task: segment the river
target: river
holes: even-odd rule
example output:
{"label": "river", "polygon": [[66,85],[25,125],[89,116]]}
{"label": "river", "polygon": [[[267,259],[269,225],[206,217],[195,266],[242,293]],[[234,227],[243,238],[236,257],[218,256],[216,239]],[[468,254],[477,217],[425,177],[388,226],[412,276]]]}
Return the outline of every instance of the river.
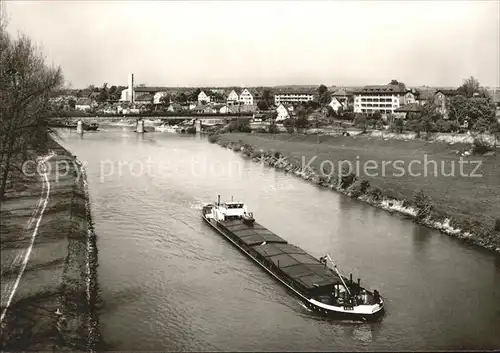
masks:
{"label": "river", "polygon": [[[104,304],[100,314],[101,333],[110,350],[145,351],[273,351],[447,350],[500,349],[500,257],[415,224],[409,220],[372,207],[329,190],[322,189],[294,177],[253,162],[232,151],[209,143],[205,137],[158,133],[135,134],[131,128],[103,126],[99,132],[87,132],[81,137],[74,131],[61,131],[62,144],[86,164],[99,253],[99,278]],[[216,199],[218,193],[222,199],[234,198],[244,201],[260,223],[317,257],[329,253],[346,276],[351,273],[366,287],[379,290],[386,301],[386,314],[379,323],[361,323],[326,320],[311,313],[279,284],[202,221],[200,211],[202,204]]]}

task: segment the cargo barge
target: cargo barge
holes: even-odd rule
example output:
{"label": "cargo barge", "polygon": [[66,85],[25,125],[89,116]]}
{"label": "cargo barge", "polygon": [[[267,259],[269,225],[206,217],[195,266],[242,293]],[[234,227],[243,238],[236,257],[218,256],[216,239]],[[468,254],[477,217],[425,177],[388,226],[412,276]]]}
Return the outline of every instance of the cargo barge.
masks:
{"label": "cargo barge", "polygon": [[328,254],[318,259],[310,255],[300,248],[286,241],[255,221],[252,213],[248,213],[245,203],[232,201],[221,203],[219,195],[217,202],[205,205],[202,209],[202,217],[207,223],[297,296],[308,308],[320,314],[340,319],[361,320],[366,321],[379,319],[384,311],[384,302],[377,290],[371,291],[361,287],[359,278],[356,283],[352,279],[352,275],[348,278],[342,275]]}

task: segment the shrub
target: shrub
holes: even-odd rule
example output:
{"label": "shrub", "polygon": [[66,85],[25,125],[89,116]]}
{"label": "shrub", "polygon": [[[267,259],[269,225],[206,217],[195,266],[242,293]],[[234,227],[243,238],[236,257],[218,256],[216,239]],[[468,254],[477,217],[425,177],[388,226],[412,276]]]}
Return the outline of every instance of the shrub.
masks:
{"label": "shrub", "polygon": [[357,198],[362,195],[364,195],[369,188],[370,184],[369,181],[365,180],[358,180],[352,184],[351,189],[351,197],[356,198]]}
{"label": "shrub", "polygon": [[269,133],[275,134],[279,132],[278,129],[277,125],[273,123],[273,125],[272,123],[269,127]]}
{"label": "shrub", "polygon": [[402,119],[396,118],[394,119],[393,119],[390,125],[390,130],[393,132],[398,133],[402,133],[403,131],[403,123]]}
{"label": "shrub", "polygon": [[195,134],[196,132],[196,128],[191,126],[192,127],[188,127],[185,131],[186,133],[191,134]]}
{"label": "shrub", "polygon": [[472,149],[474,154],[483,154],[485,153],[493,150],[493,147],[489,145],[489,143],[482,138],[480,137],[475,137],[473,143],[473,147]]}
{"label": "shrub", "polygon": [[436,128],[439,132],[446,133],[452,132],[458,130],[459,128],[458,123],[457,125],[456,121],[447,120],[440,118],[436,123]]}
{"label": "shrub", "polygon": [[238,127],[238,131],[240,132],[249,133],[252,131],[250,127],[251,126],[244,124],[246,125],[241,125]]}
{"label": "shrub", "polygon": [[340,185],[340,186],[342,189],[346,189],[350,187],[356,180],[356,174],[351,171],[350,170],[348,174],[346,168],[348,167],[344,168],[343,168],[341,176]]}
{"label": "shrub", "polygon": [[255,128],[255,133],[267,133],[267,130],[264,128],[260,127],[256,129]]}
{"label": "shrub", "polygon": [[430,214],[432,210],[432,201],[429,197],[424,194],[422,190],[419,191],[419,192],[415,194],[414,199],[414,203],[417,211],[416,220],[417,221],[421,221],[428,217]]}
{"label": "shrub", "polygon": [[382,191],[378,188],[374,188],[369,191],[369,195],[376,201],[380,201],[382,198]]}
{"label": "shrub", "polygon": [[208,136],[208,140],[210,143],[214,143],[218,141],[218,135],[214,134],[211,134]]}

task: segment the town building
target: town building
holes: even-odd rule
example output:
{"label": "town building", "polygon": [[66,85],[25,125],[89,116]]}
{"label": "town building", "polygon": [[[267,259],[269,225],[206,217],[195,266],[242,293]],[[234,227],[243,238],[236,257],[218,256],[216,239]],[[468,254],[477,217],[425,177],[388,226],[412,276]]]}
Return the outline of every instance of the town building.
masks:
{"label": "town building", "polygon": [[235,89],[231,91],[227,97],[226,103],[231,106],[234,105],[238,105],[240,100],[239,95],[239,90]]}
{"label": "town building", "polygon": [[173,103],[168,106],[167,111],[170,112],[174,113],[183,111],[184,110],[182,106],[180,104],[176,103]]}
{"label": "town building", "polygon": [[336,88],[338,89],[334,89],[331,94],[331,97],[335,97],[338,101],[344,105],[344,107],[347,107],[348,103],[349,97],[350,96],[344,88]]}
{"label": "town building", "polygon": [[[380,85],[366,86],[361,89],[354,92],[354,107],[353,111],[356,113],[361,113],[372,114],[378,111],[379,112],[384,115],[391,114],[402,105],[407,104],[405,98],[409,90],[400,85]],[[407,97],[409,97],[409,102],[415,102],[415,97],[413,93]]]}
{"label": "town building", "polygon": [[394,110],[394,114],[396,118],[405,119],[407,118],[409,113],[413,113],[417,114],[421,112],[423,108],[421,104],[414,102],[413,103],[409,103],[402,106]]}
{"label": "town building", "polygon": [[201,104],[205,104],[210,103],[210,96],[209,96],[203,91],[201,91],[198,95],[197,99],[200,105]]}
{"label": "town building", "polygon": [[157,105],[159,104],[163,104],[163,102],[164,98],[168,96],[168,93],[165,91],[159,91],[155,93],[154,92],[153,100],[153,104]]}
{"label": "town building", "polygon": [[290,106],[282,104],[281,102],[276,109],[277,114],[276,121],[276,122],[283,121],[287,119],[291,118],[291,111]]}
{"label": "town building", "polygon": [[245,105],[253,105],[254,103],[254,96],[250,91],[249,89],[245,88],[241,93],[239,96],[239,100],[240,104]]}
{"label": "town building", "polygon": [[437,106],[438,112],[442,114],[444,119],[448,119],[449,115],[449,108],[448,110],[449,99],[454,96],[456,96],[460,94],[457,90],[443,89],[439,89],[435,92],[434,97],[434,101]]}
{"label": "town building", "polygon": [[285,92],[281,92],[275,93],[274,97],[275,105],[279,106],[281,104],[289,104],[296,105],[301,103],[305,103],[314,99],[314,92],[310,91],[289,91]]}
{"label": "town building", "polygon": [[76,102],[75,106],[75,110],[84,111],[90,111],[94,106],[93,101],[89,98],[79,98]]}
{"label": "town building", "polygon": [[[329,104],[328,105],[336,112],[334,113],[339,113],[339,111],[343,111],[345,108],[345,107],[344,103],[340,102],[339,99],[341,99],[334,96],[333,95]],[[347,100],[345,100],[345,104],[347,104]]]}
{"label": "town building", "polygon": [[192,112],[200,114],[214,114],[218,112],[215,109],[208,105],[199,105],[192,109]]}

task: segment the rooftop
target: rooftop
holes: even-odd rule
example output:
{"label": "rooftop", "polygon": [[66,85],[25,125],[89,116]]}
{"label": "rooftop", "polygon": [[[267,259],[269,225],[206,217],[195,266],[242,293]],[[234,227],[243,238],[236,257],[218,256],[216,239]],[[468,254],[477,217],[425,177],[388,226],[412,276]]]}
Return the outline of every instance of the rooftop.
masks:
{"label": "rooftop", "polygon": [[155,93],[160,91],[164,91],[167,89],[164,87],[155,87],[138,86],[134,87],[134,89],[135,93],[136,92]]}
{"label": "rooftop", "polygon": [[407,90],[402,87],[403,86],[397,85],[372,85],[370,86],[366,86],[364,87],[360,90],[355,91],[354,93],[359,94],[380,93],[405,93]]}

